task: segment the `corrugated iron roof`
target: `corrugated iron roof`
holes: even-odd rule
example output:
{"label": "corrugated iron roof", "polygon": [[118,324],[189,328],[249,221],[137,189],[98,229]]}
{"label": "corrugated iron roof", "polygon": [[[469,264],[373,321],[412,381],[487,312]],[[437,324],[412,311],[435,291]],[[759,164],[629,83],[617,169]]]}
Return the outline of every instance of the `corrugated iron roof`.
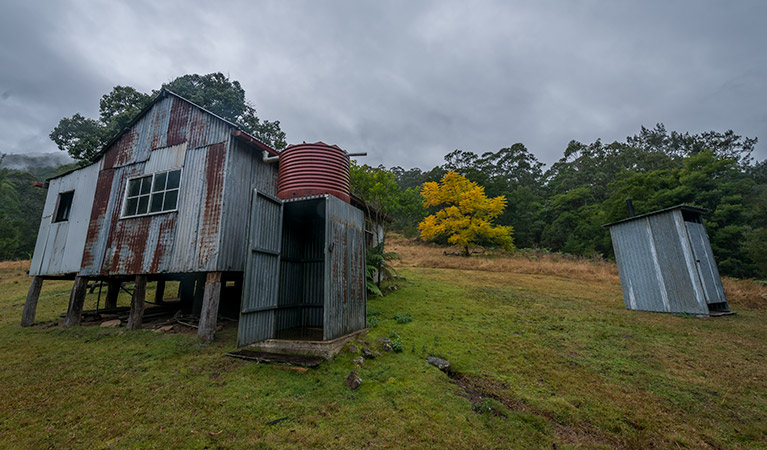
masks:
{"label": "corrugated iron roof", "polygon": [[707,209],[691,205],[681,204],[678,205],[662,209],[634,216],[614,222],[602,225],[604,227],[609,227],[618,224],[654,215],[666,212],[677,209],[694,212],[702,214],[709,212]]}

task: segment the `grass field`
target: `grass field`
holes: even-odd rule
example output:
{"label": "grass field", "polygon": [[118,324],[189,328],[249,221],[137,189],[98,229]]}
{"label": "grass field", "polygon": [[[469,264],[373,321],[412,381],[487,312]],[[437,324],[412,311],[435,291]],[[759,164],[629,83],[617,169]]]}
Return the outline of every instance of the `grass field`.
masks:
{"label": "grass field", "polygon": [[[391,248],[403,255],[398,267],[401,289],[368,302],[369,318],[378,323],[366,338],[374,348],[376,339],[396,331],[403,343],[403,353],[383,353],[358,370],[364,384],[354,392],[343,384],[357,355],[345,351],[334,360],[306,373],[278,370],[269,365],[242,362],[223,356],[235,346],[236,327],[226,326],[211,346],[200,346],[193,335],[85,327],[22,328],[18,325],[29,281],[24,262],[0,264],[0,446],[15,448],[104,448],[115,447],[198,448],[629,448],[767,448],[767,291],[756,282],[726,280],[726,290],[735,316],[709,319],[625,311],[614,264],[531,253],[512,257],[490,255],[467,258],[443,255],[443,249],[393,239]],[[38,308],[38,322],[55,320],[66,308],[71,282],[46,281]],[[455,372],[452,378],[424,362],[429,354],[449,359]],[[408,313],[413,321],[398,324],[393,316]],[[85,309],[92,308],[96,296],[89,295]],[[127,306],[129,298],[121,295],[119,303]]]}

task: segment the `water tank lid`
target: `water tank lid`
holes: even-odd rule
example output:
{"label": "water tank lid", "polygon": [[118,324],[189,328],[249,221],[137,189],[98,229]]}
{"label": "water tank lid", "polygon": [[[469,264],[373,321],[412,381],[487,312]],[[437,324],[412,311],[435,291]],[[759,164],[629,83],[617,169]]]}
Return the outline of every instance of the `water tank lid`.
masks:
{"label": "water tank lid", "polygon": [[340,151],[344,151],[346,154],[346,151],[342,149],[338,146],[334,144],[330,145],[325,143],[321,141],[318,141],[314,143],[308,143],[304,141],[303,143],[299,144],[292,144],[288,145],[285,149],[282,150],[283,152],[290,149],[294,147],[315,146],[329,147],[330,148],[336,149]]}

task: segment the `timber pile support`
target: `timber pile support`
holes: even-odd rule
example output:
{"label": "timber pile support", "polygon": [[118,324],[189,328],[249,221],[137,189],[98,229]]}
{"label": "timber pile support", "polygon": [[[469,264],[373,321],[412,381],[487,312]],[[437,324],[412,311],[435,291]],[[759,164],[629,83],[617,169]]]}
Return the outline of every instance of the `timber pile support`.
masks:
{"label": "timber pile support", "polygon": [[35,276],[33,279],[28,292],[22,316],[21,325],[25,327],[33,325],[35,317],[37,304],[42,287],[43,279],[41,276]]}
{"label": "timber pile support", "polygon": [[137,275],[135,279],[135,286],[132,298],[130,312],[126,328],[132,330],[140,329],[142,325],[145,306],[145,300],[147,279],[147,275]]}
{"label": "timber pile support", "polygon": [[65,327],[79,326],[81,322],[83,306],[87,288],[87,278],[82,276],[76,276],[75,278],[73,287],[71,292],[69,305],[64,324]]}
{"label": "timber pile support", "polygon": [[207,274],[204,290],[204,293],[200,317],[198,332],[198,336],[202,343],[207,343],[211,342],[215,333],[217,322],[217,318],[220,300],[222,274],[219,272],[211,272]]}
{"label": "timber pile support", "polygon": [[108,280],[108,289],[106,298],[105,303],[105,309],[113,309],[117,307],[117,300],[119,293],[122,284],[120,280]]}

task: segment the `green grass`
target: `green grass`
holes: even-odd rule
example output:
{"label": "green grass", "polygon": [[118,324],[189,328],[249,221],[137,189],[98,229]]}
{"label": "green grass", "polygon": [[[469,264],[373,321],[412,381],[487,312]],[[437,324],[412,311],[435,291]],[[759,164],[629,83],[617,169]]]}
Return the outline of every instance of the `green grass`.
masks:
{"label": "green grass", "polygon": [[[766,311],[736,307],[739,315],[708,320],[624,310],[618,284],[554,276],[498,273],[448,269],[402,268],[398,272],[407,279],[398,291],[369,301],[369,310],[379,323],[366,338],[370,344],[394,331],[402,339],[403,353],[384,353],[358,370],[364,384],[354,393],[343,384],[357,356],[345,351],[334,360],[306,373],[277,370],[268,365],[241,362],[223,356],[236,345],[236,327],[226,327],[211,346],[199,346],[194,336],[89,327],[22,328],[18,325],[28,284],[20,266],[0,266],[0,433],[3,446],[15,448],[91,448],[95,447],[226,448],[492,448],[649,447],[705,447],[764,448],[767,444]],[[38,321],[52,320],[65,311],[71,282],[45,282],[38,309]],[[424,361],[429,354],[446,358],[463,379],[461,385]],[[464,387],[491,397],[472,403]],[[413,321],[398,324],[395,315],[406,312]],[[95,295],[89,295],[87,309],[95,304]],[[128,305],[128,296],[120,296],[120,305]],[[271,426],[266,423],[285,417],[289,418]]]}

